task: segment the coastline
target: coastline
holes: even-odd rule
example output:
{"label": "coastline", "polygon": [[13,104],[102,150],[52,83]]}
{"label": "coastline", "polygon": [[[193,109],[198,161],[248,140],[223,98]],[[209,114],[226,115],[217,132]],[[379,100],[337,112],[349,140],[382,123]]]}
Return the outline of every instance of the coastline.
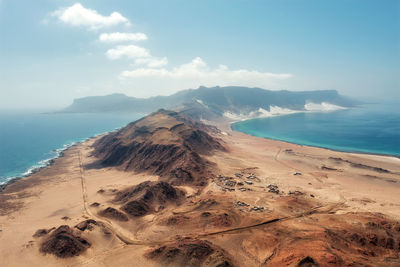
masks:
{"label": "coastline", "polygon": [[[228,121],[220,121],[219,129],[226,129],[228,134],[212,132],[213,137],[220,139],[227,147],[227,151],[218,151],[203,157],[216,164],[206,186],[201,190],[192,184],[174,185],[174,189],[186,191],[186,197],[178,204],[168,202],[163,208],[141,217],[131,216],[125,221],[102,215],[102,211],[113,208],[124,213],[122,206],[111,201],[116,194],[145,182],[151,184],[163,179],[151,172],[139,172],[123,169],[116,166],[97,168],[98,157],[92,157],[94,138],[74,145],[65,150],[60,158],[54,160],[50,165],[9,187],[0,196],[3,207],[0,217],[0,242],[8,245],[0,253],[5,264],[23,266],[35,265],[76,266],[129,265],[134,260],[144,266],[160,266],[160,262],[146,257],[148,251],[172,242],[204,242],[221,249],[236,266],[259,266],[272,254],[271,266],[281,266],[289,259],[292,266],[306,256],[312,257],[317,262],[326,262],[327,256],[339,262],[349,262],[363,252],[347,249],[360,247],[349,237],[355,234],[365,237],[365,225],[380,225],[381,220],[393,228],[392,221],[398,221],[400,208],[398,197],[400,186],[400,164],[382,157],[336,152],[322,148],[305,146],[253,136],[228,129]],[[78,257],[61,258],[41,253],[41,244],[51,236],[34,237],[39,230],[53,231],[62,226],[69,226],[92,245]],[[393,249],[378,246],[376,256],[366,258],[376,265],[382,264]],[[330,249],[321,248],[321,243],[341,248],[340,254],[330,254]],[[379,229],[368,228],[382,240],[388,236]],[[340,242],[330,238],[325,229],[341,236]],[[86,230],[79,228],[83,222],[93,222]],[[397,231],[391,230],[390,234],[395,234],[396,247],[399,240]],[[379,167],[391,172],[381,172],[373,167]],[[260,249],[254,251],[254,243]]]}
{"label": "coastline", "polygon": [[[266,117],[251,118],[240,120],[233,120],[233,121],[228,119],[229,129],[234,132],[239,132],[250,136],[268,139],[268,140],[272,140],[292,144],[309,147],[313,147],[322,149],[326,149],[331,151],[347,153],[354,154],[358,154],[378,156],[389,157],[393,158],[400,159],[400,155],[393,154],[387,153],[383,153],[368,151],[357,150],[357,147],[353,150],[351,149],[347,150],[338,148],[329,147],[329,145],[319,144],[307,144],[300,142],[290,141],[283,139],[271,137],[259,136],[253,135],[246,132],[233,129],[233,124],[241,122],[267,118],[284,116],[296,114],[301,113],[299,112],[296,113],[282,114]],[[333,112],[340,111],[342,110],[330,111]],[[317,113],[317,111],[312,111],[312,113]]]}
{"label": "coastline", "polygon": [[353,151],[347,150],[349,151],[343,150],[330,148],[328,147],[315,145],[311,145],[293,142],[281,139],[278,139],[270,137],[264,137],[252,135],[245,132],[235,130],[231,128],[232,133],[233,132],[238,132],[252,137],[263,138],[269,140],[287,143],[288,144],[292,144],[301,146],[306,147],[316,148],[323,149],[335,152],[338,152],[352,154],[367,155],[384,157],[388,158],[392,158],[400,160],[400,155],[387,154],[383,153],[378,153],[359,151],[355,150]]}
{"label": "coastline", "polygon": [[[400,160],[400,155],[387,154],[383,153],[378,153],[354,150],[346,150],[336,149],[328,147],[321,145],[314,145],[304,144],[299,142],[289,141],[281,139],[269,137],[264,137],[252,135],[245,132],[239,131],[232,128],[233,124],[243,121],[276,117],[291,115],[301,113],[318,113],[325,112],[320,110],[321,111],[299,111],[288,113],[277,114],[269,116],[253,117],[245,118],[241,120],[233,120],[229,118],[225,117],[223,124],[227,125],[230,131],[244,134],[253,137],[261,138],[274,141],[297,145],[305,147],[316,148],[336,152],[346,153],[356,155],[367,155],[376,156],[395,159]],[[91,140],[92,139],[102,135],[109,134],[123,127],[119,127],[110,131],[97,134],[86,138],[80,141],[76,141],[69,144],[64,144],[62,148],[54,149],[56,155],[50,158],[39,161],[38,163],[29,168],[26,172],[19,176],[6,178],[7,180],[3,182],[0,182],[0,194],[10,185],[22,179],[26,179],[40,171],[45,168],[51,167],[56,159],[63,157],[66,151],[75,146]],[[344,109],[338,109],[340,110],[325,111],[326,112],[332,112],[341,111]],[[226,128],[220,124],[221,128]],[[43,164],[39,163],[43,162]]]}
{"label": "coastline", "polygon": [[55,160],[64,157],[66,152],[70,149],[80,144],[82,144],[100,136],[103,135],[107,134],[119,129],[119,128],[112,131],[107,132],[93,135],[80,141],[73,142],[69,144],[64,144],[62,148],[52,150],[57,152],[55,156],[44,160],[39,161],[38,163],[43,162],[43,164],[38,166],[34,165],[28,169],[25,173],[20,176],[5,178],[9,180],[7,180],[3,182],[0,182],[0,194],[9,186],[22,179],[26,179],[33,175],[38,173],[42,170],[48,168],[49,168],[54,164]]}

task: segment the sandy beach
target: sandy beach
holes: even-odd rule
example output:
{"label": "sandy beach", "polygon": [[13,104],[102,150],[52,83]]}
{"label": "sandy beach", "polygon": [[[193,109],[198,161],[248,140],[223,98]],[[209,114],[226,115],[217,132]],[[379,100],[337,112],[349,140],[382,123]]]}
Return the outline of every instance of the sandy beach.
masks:
{"label": "sandy beach", "polygon": [[[211,242],[213,248],[208,265],[215,266],[211,260],[219,261],[224,256],[233,266],[294,266],[309,256],[321,266],[336,266],[366,264],[385,266],[398,266],[400,247],[400,159],[394,157],[340,152],[254,137],[241,133],[232,131],[225,125],[219,125],[224,132],[211,134],[226,147],[226,151],[218,151],[207,156],[207,160],[216,164],[205,187],[181,185],[175,187],[186,195],[181,204],[172,204],[145,216],[120,220],[101,215],[101,211],[108,207],[118,209],[118,205],[113,201],[114,193],[146,181],[158,182],[159,176],[145,172],[126,171],[116,167],[93,167],[97,159],[92,154],[93,144],[100,137],[72,146],[50,166],[10,185],[0,194],[0,266],[175,266],[176,262],[165,262],[163,256],[152,257],[148,252],[163,246],[170,246],[182,239]],[[34,234],[40,229],[51,229],[67,224],[81,235],[91,246],[79,256],[61,258],[39,251],[44,238]],[[370,254],[372,245],[366,245],[363,253],[357,250],[360,245],[354,236],[372,232],[375,224],[379,229],[375,231],[381,233],[380,224],[391,227],[385,228],[393,237],[381,243],[378,239],[374,255]],[[98,222],[90,230],[78,231],[75,226],[89,218]]]}

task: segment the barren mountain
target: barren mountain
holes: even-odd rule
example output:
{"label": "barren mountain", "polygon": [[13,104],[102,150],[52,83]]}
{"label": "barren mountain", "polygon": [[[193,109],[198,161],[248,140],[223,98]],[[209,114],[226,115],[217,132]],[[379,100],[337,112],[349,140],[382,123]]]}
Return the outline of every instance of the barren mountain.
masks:
{"label": "barren mountain", "polygon": [[204,130],[211,127],[193,121],[175,112],[163,110],[160,110],[115,132],[107,135],[98,140],[94,145],[94,155],[99,158],[99,163],[103,166],[117,166],[127,171],[131,170],[141,172],[146,171],[160,176],[173,184],[186,184],[188,183],[201,186],[207,183],[207,176],[210,170],[215,167],[212,163],[205,159],[202,155],[209,155],[218,150],[225,150],[220,141],[208,134]]}

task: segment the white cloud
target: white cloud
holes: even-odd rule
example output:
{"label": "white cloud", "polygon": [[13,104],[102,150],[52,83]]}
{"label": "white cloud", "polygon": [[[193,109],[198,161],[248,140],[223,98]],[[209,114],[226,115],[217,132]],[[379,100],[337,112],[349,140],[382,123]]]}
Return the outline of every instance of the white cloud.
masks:
{"label": "white cloud", "polygon": [[274,73],[242,69],[232,70],[223,64],[213,69],[205,63],[200,57],[196,57],[190,62],[171,69],[163,67],[137,67],[132,70],[123,71],[120,75],[120,81],[124,87],[128,87],[133,90],[135,95],[145,97],[151,95],[158,94],[165,95],[170,94],[182,89],[192,88],[196,88],[202,85],[207,86],[229,86],[233,85],[238,86],[259,87],[273,90],[285,88],[293,74],[286,73]]}
{"label": "white cloud", "polygon": [[140,41],[147,40],[148,38],[146,34],[142,33],[128,33],[114,32],[112,33],[102,33],[99,37],[99,41],[104,42],[115,42],[134,41]]}
{"label": "white cloud", "polygon": [[258,80],[267,79],[286,79],[292,77],[292,74],[280,73],[275,73],[252,71],[243,69],[239,70],[230,70],[226,65],[221,65],[215,69],[211,69],[200,57],[196,57],[190,62],[179,66],[170,70],[164,68],[160,69],[150,68],[139,68],[129,71],[122,71],[121,76],[126,78],[145,77],[150,77],[163,78],[163,77],[179,79],[205,79],[209,78],[216,79],[224,79],[233,81],[254,79]]}
{"label": "white cloud", "polygon": [[168,64],[168,60],[166,57],[160,58],[151,57],[149,58],[139,58],[135,60],[135,64],[138,65],[145,65],[150,68],[159,68],[167,65]]}
{"label": "white cloud", "polygon": [[99,29],[105,27],[113,26],[121,24],[130,25],[129,20],[117,12],[112,12],[109,16],[105,16],[100,14],[95,10],[86,8],[79,3],[77,3],[69,7],[59,9],[50,14],[55,17],[56,17],[61,21],[67,24],[74,26],[81,26],[93,30]]}
{"label": "white cloud", "polygon": [[145,58],[150,57],[150,55],[149,51],[145,48],[139,46],[133,45],[120,45],[115,48],[111,49],[109,49],[106,53],[107,57],[112,60],[121,58],[122,57],[126,57],[135,59],[138,58]]}

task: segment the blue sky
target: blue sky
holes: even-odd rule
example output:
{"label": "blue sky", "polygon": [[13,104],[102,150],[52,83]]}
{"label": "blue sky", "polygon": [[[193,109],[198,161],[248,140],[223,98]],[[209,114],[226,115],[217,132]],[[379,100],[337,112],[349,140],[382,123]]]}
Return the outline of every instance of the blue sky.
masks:
{"label": "blue sky", "polygon": [[60,107],[70,104],[74,98],[92,95],[102,95],[118,92],[133,96],[167,95],[186,88],[195,88],[199,86],[232,85],[255,86],[268,89],[307,90],[334,89],[345,95],[373,99],[400,99],[400,1],[342,0],[329,1],[319,0],[265,1],[253,0],[215,0],[189,1],[185,0],[155,1],[95,0],[91,1],[43,0],[0,0],[0,108],[21,107]]}

